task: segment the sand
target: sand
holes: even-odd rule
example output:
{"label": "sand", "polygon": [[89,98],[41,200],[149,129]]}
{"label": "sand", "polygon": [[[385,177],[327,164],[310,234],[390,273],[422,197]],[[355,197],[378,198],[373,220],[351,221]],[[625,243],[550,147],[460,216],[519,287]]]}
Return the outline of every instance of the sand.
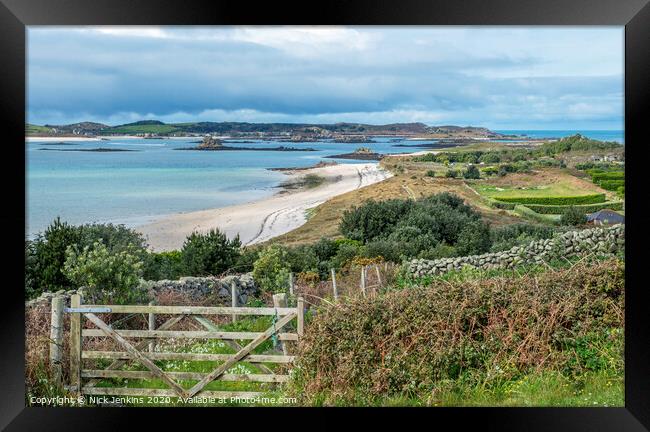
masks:
{"label": "sand", "polygon": [[100,139],[95,137],[67,137],[63,136],[57,137],[30,137],[25,138],[27,142],[65,142],[88,141],[100,141]]}
{"label": "sand", "polygon": [[283,192],[262,200],[228,207],[170,215],[149,223],[134,228],[145,235],[152,251],[162,251],[181,248],[186,237],[194,231],[205,232],[217,227],[231,239],[238,234],[244,246],[262,242],[297,228],[306,222],[306,210],[315,207],[333,197],[383,180],[392,175],[388,172],[382,169],[376,164],[366,163],[362,164],[341,164],[288,173],[287,180],[300,177],[311,173],[325,177],[328,181],[315,188]]}

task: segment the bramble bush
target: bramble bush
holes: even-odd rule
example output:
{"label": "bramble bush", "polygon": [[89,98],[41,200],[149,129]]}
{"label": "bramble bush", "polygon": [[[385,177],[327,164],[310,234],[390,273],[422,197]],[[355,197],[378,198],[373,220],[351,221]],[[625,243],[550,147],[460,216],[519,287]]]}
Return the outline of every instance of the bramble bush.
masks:
{"label": "bramble bush", "polygon": [[288,288],[288,280],[290,269],[287,260],[287,249],[279,245],[271,245],[264,249],[259,254],[259,258],[255,262],[253,268],[253,278],[263,291],[274,293],[285,292]]}
{"label": "bramble bush", "polygon": [[435,279],[427,286],[412,286],[375,297],[346,299],[333,305],[322,304],[307,322],[307,329],[299,347],[296,363],[288,389],[303,404],[325,404],[370,405],[388,397],[404,397],[427,401],[451,381],[489,388],[515,381],[526,374],[557,370],[568,377],[579,376],[587,371],[601,371],[609,369],[621,374],[623,361],[622,338],[624,303],[624,263],[615,258],[605,261],[581,262],[570,268],[519,275],[512,271],[484,277]]}
{"label": "bramble bush", "polygon": [[573,206],[569,206],[562,214],[559,222],[563,225],[567,225],[576,226],[586,223],[587,219],[584,210]]}

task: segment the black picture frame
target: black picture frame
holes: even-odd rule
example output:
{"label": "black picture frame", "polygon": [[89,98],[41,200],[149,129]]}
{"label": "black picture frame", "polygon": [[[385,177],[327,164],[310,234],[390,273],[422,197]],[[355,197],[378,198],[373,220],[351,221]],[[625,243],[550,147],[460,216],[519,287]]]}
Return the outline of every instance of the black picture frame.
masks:
{"label": "black picture frame", "polygon": [[[647,307],[647,284],[644,279],[644,250],[648,242],[647,216],[643,208],[648,196],[644,194],[645,164],[649,161],[645,117],[650,99],[650,6],[647,0],[473,0],[439,1],[410,0],[392,1],[359,1],[332,0],[315,3],[292,1],[251,3],[228,1],[170,0],[0,0],[0,126],[4,132],[2,148],[4,162],[0,171],[4,190],[12,192],[0,214],[3,229],[2,292],[0,323],[2,353],[0,357],[0,427],[10,430],[39,430],[87,428],[112,429],[137,419],[162,423],[183,417],[188,427],[215,416],[213,409],[193,410],[190,415],[186,409],[120,409],[26,408],[24,376],[24,327],[23,258],[18,253],[24,240],[25,208],[25,171],[24,137],[25,129],[25,25],[91,25],[302,24],[391,25],[610,25],[625,26],[625,101],[626,193],[626,253],[625,408],[433,408],[404,413],[402,409],[361,410],[362,417],[380,420],[391,415],[412,421],[412,415],[427,417],[427,425],[438,428],[445,422],[453,422],[455,430],[474,422],[487,430],[569,430],[576,431],[619,430],[634,431],[650,429],[650,328]],[[249,417],[268,423],[270,413]],[[322,416],[337,425],[341,417],[326,414]],[[311,427],[313,420],[306,419],[303,427]],[[273,422],[278,428],[289,423]]]}

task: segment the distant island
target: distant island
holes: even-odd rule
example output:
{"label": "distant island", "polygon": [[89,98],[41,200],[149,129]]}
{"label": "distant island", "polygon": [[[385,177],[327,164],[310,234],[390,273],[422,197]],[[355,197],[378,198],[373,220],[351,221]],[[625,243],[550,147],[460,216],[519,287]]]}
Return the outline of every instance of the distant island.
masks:
{"label": "distant island", "polygon": [[185,150],[208,151],[240,151],[244,150],[249,151],[316,151],[315,149],[311,148],[302,149],[282,146],[270,148],[262,148],[240,147],[224,146],[222,141],[212,136],[206,136],[198,146],[190,147],[177,148],[174,150]]}
{"label": "distant island", "polygon": [[380,136],[405,137],[416,139],[521,139],[521,136],[501,134],[482,127],[466,126],[429,126],[423,123],[397,123],[378,125],[355,123],[314,124],[292,123],[207,122],[167,123],[156,120],[145,120],[132,123],[114,126],[93,122],[83,122],[64,125],[44,125],[26,124],[26,135],[30,137],[68,137],[135,136],[150,139],[177,137],[216,135],[224,138],[269,140],[285,142],[313,142],[327,140],[342,143],[366,143],[373,142],[372,138]]}
{"label": "distant island", "polygon": [[336,155],[326,156],[326,158],[348,159],[359,160],[375,160],[377,161],[383,159],[384,155],[374,152],[370,148],[364,147],[359,147],[354,152],[341,154]]}

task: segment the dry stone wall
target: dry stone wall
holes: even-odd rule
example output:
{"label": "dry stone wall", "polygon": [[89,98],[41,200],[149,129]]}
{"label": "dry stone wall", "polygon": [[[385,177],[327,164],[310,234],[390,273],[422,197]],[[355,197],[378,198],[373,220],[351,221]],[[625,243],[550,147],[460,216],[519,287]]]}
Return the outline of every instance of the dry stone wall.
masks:
{"label": "dry stone wall", "polygon": [[[150,293],[152,298],[155,298],[157,294],[167,290],[187,295],[193,299],[200,299],[209,296],[214,296],[215,304],[231,304],[231,287],[234,285],[238,294],[238,305],[244,305],[251,297],[259,295],[259,288],[255,285],[251,272],[246,274],[229,276],[223,278],[209,277],[184,277],[177,280],[143,281],[143,283]],[[71,295],[78,293],[78,290],[61,290],[54,293],[50,292],[45,292],[35,299],[30,300],[25,303],[27,307],[33,306],[44,303],[49,304],[52,297],[61,296],[65,298],[68,305]],[[83,288],[81,292],[83,295]]]}
{"label": "dry stone wall", "polygon": [[549,239],[534,241],[527,245],[514,247],[508,251],[461,257],[447,258],[435,260],[416,259],[411,261],[408,265],[409,272],[418,277],[441,274],[454,270],[459,270],[465,266],[482,269],[509,268],[525,264],[540,264],[556,258],[583,256],[593,253],[599,255],[613,255],[624,249],[624,225],[617,225],[610,227],[570,231]]}

